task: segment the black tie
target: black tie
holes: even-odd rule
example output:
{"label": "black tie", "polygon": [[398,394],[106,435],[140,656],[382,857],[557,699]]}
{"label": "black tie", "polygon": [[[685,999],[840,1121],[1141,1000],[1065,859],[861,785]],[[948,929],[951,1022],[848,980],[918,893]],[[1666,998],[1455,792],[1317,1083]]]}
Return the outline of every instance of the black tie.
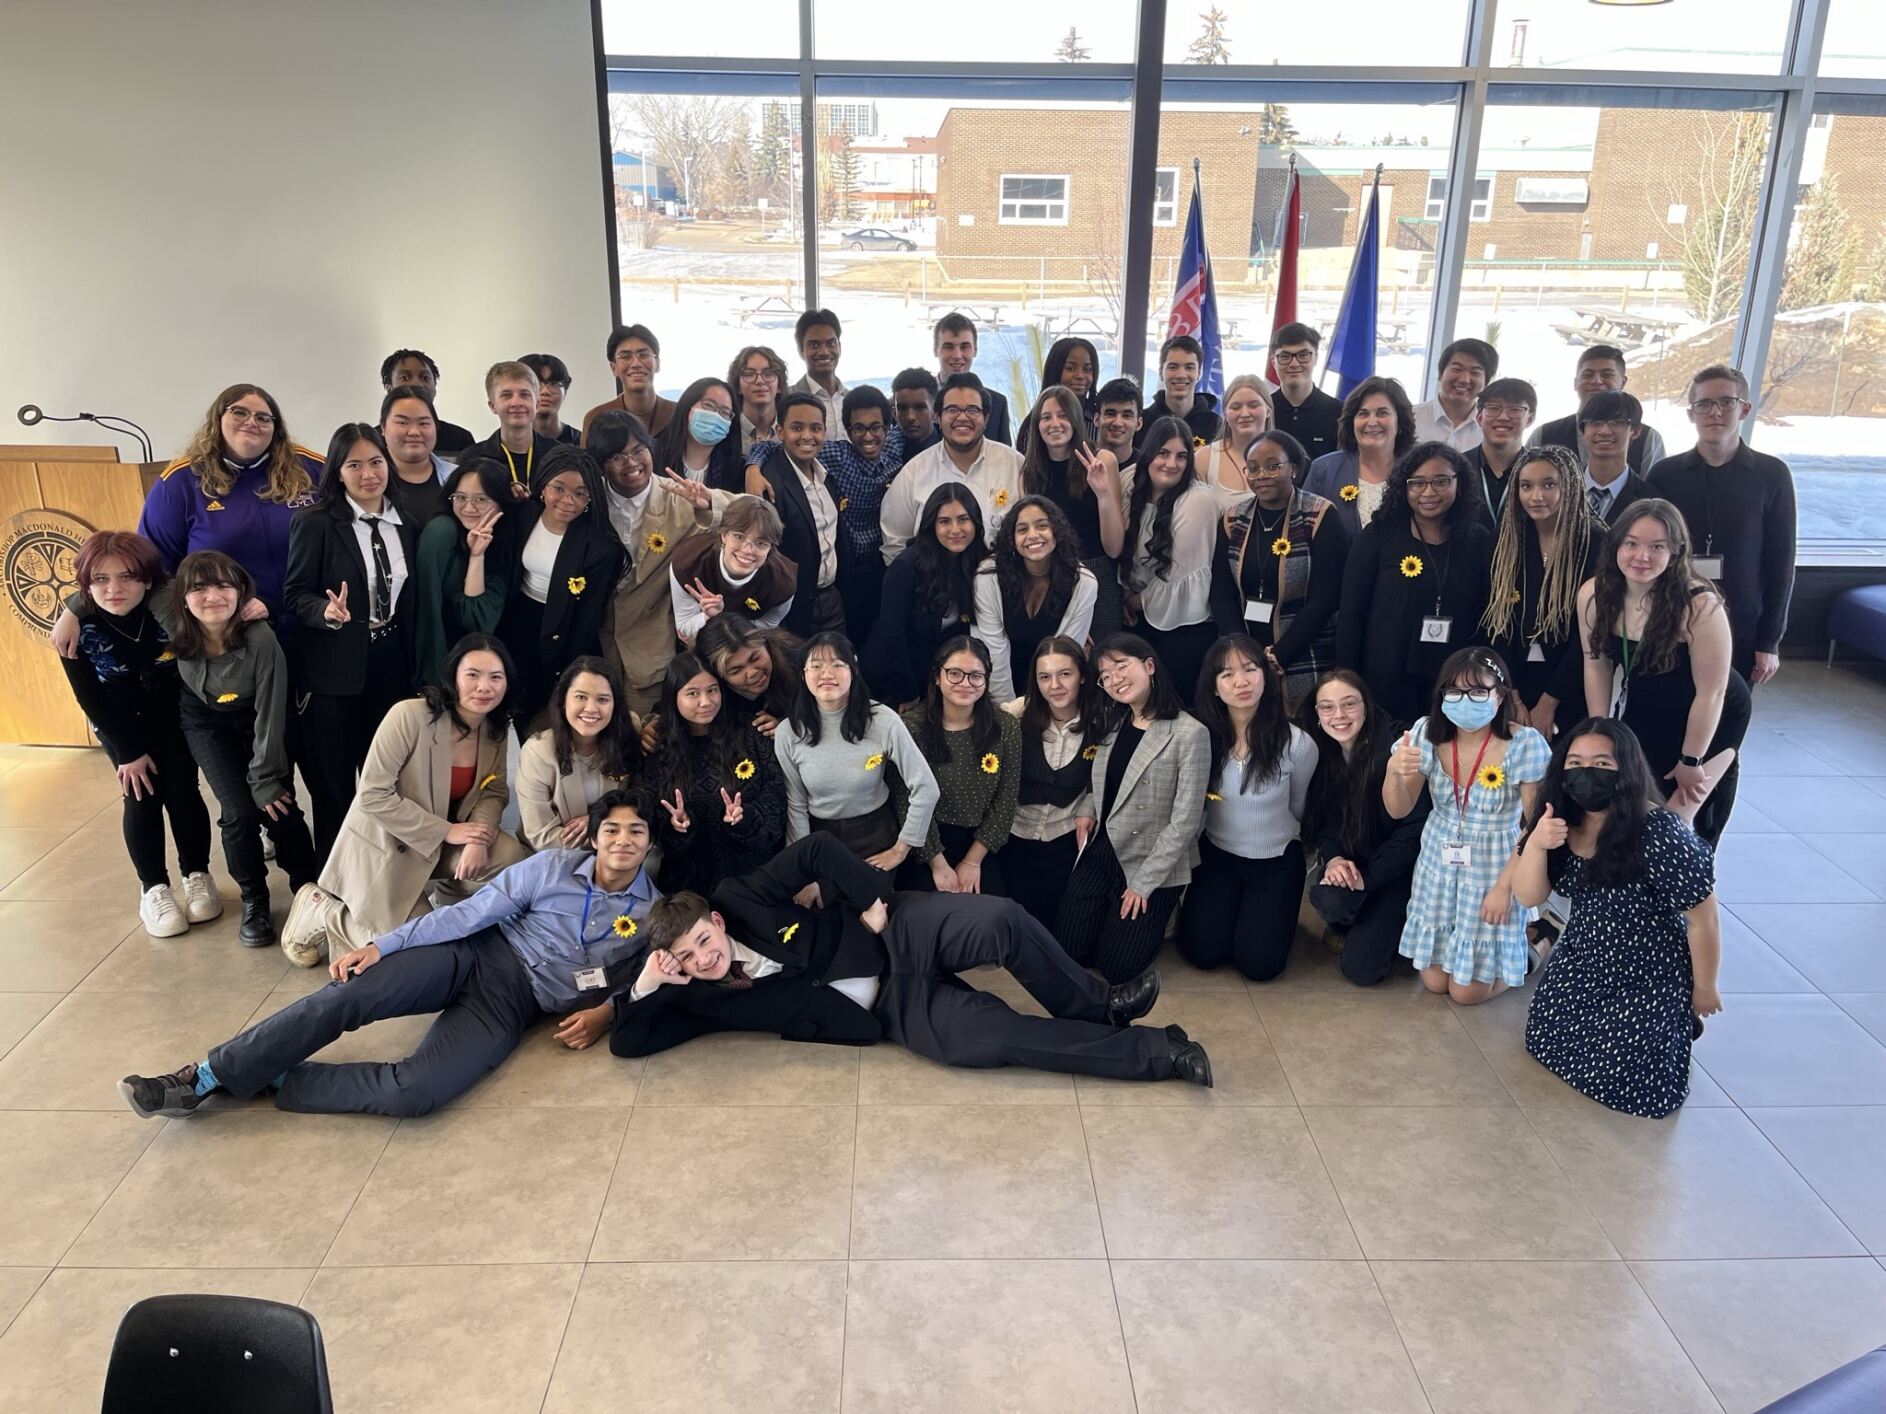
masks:
{"label": "black tie", "polygon": [[1611,498],[1611,494],[1608,489],[1592,486],[1588,488],[1588,500],[1593,516],[1603,521]]}
{"label": "black tie", "polygon": [[373,577],[370,627],[382,627],[390,620],[392,612],[391,591],[391,565],[386,545],[382,535],[380,517],[369,516],[364,518],[369,528],[373,562]]}

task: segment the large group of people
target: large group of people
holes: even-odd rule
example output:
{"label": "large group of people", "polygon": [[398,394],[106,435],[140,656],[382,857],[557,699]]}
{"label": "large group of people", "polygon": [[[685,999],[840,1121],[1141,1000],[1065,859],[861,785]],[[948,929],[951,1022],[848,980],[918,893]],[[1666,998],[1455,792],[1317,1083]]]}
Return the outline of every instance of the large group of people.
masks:
{"label": "large group of people", "polygon": [[[496,429],[481,441],[436,414],[437,363],[411,348],[387,357],[378,421],[343,423],[319,457],[294,443],[278,400],[252,383],[223,390],[130,529],[93,535],[53,643],[124,787],[124,829],[149,933],[170,938],[221,914],[198,771],[216,799],[225,863],[241,899],[240,941],[331,972],[330,984],[170,1075],[126,1077],[121,1090],[139,1114],[186,1115],[218,1088],[299,1109],[423,1113],[471,1085],[547,1015],[566,1044],[640,1056],[719,1028],[859,1045],[887,1037],[943,1062],[1212,1083],[1204,1047],[1177,1027],[1147,1027],[1167,940],[1190,965],[1270,981],[1285,971],[1307,910],[1353,984],[1377,985],[1401,964],[1429,990],[1474,1006],[1537,973],[1526,1044],[1541,1063],[1608,1106],[1654,1116],[1683,1103],[1691,1041],[1719,1004],[1712,857],[1731,808],[1753,689],[1775,673],[1793,577],[1794,503],[1788,468],[1742,443],[1750,390],[1733,367],[1700,368],[1686,389],[1695,447],[1666,457],[1629,392],[1623,351],[1594,345],[1577,357],[1577,414],[1536,428],[1537,392],[1474,338],[1441,350],[1431,402],[1373,376],[1338,400],[1313,385],[1318,331],[1285,324],[1267,351],[1278,378],[1232,377],[1221,401],[1199,387],[1203,351],[1183,335],[1164,341],[1150,400],[1079,337],[1054,343],[1031,405],[1013,407],[976,375],[977,327],[957,313],[935,325],[935,366],[904,369],[885,390],[841,381],[842,320],[817,308],[794,330],[802,377],[765,345],[664,397],[657,335],[628,324],[606,341],[616,396],[566,424],[567,364],[541,352],[493,364],[483,384]],[[417,1053],[387,1066],[309,1062],[334,1035],[386,1015],[441,1012]],[[1049,1015],[1027,1016],[955,976],[983,963],[1007,967]],[[294,894],[279,931],[268,901],[271,858]]]}

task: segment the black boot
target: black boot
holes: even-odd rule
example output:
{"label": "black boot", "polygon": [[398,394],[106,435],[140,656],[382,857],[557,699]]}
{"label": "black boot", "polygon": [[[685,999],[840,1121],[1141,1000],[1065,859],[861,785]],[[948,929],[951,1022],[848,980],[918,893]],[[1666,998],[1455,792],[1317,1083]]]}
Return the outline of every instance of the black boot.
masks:
{"label": "black boot", "polygon": [[1171,1049],[1170,1054],[1174,1077],[1207,1088],[1213,1088],[1212,1069],[1203,1045],[1190,1039],[1183,1029],[1175,1024],[1165,1027]]}
{"label": "black boot", "polygon": [[242,915],[239,931],[239,940],[245,947],[262,948],[273,946],[276,940],[271,914],[269,896],[265,892],[244,895],[242,899]]}
{"label": "black boot", "polygon": [[1140,976],[1110,988],[1107,1002],[1109,1022],[1117,1028],[1132,1024],[1151,1010],[1160,993],[1161,979],[1157,966],[1147,968]]}

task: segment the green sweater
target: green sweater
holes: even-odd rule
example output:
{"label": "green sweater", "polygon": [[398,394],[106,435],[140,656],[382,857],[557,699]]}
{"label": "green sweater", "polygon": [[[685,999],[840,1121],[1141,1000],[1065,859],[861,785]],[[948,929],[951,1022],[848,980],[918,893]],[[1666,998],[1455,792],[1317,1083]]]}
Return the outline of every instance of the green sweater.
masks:
{"label": "green sweater", "polygon": [[505,604],[509,587],[500,556],[487,552],[484,594],[468,599],[463,590],[469,556],[458,546],[459,522],[450,512],[430,519],[419,535],[414,583],[416,684],[423,686],[434,683],[446,656],[459,639],[470,632],[494,634]]}
{"label": "green sweater", "polygon": [[[921,856],[928,859],[942,851],[936,825],[940,823],[975,829],[977,839],[991,855],[1007,843],[1017,807],[1021,770],[1022,739],[1019,721],[1010,712],[995,712],[1001,737],[992,752],[977,751],[971,730],[944,733],[950,759],[930,762],[941,796]],[[920,706],[907,709],[903,718],[915,738],[922,710]],[[995,756],[994,771],[984,769],[989,755]]]}

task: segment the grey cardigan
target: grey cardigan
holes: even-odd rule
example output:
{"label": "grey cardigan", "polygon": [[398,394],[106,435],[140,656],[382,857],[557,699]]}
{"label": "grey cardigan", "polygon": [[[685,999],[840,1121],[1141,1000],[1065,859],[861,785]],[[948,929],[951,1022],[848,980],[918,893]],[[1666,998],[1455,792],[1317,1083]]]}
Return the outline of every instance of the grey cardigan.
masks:
{"label": "grey cardigan", "polygon": [[[1155,721],[1146,728],[1133,759],[1128,764],[1104,825],[1130,889],[1148,898],[1157,888],[1186,886],[1200,858],[1198,840],[1204,816],[1206,784],[1210,767],[1210,738],[1205,726],[1187,713],[1175,718]],[[1099,745],[1092,769],[1096,806],[1118,735],[1116,730]]]}

